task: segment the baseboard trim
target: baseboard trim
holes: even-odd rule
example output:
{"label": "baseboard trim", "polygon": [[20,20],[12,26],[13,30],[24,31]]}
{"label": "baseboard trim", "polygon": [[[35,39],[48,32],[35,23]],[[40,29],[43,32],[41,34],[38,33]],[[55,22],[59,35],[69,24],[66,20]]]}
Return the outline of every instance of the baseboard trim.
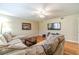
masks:
{"label": "baseboard trim", "polygon": [[79,44],[79,42],[74,41],[70,40],[66,40],[66,42],[71,42],[72,43]]}

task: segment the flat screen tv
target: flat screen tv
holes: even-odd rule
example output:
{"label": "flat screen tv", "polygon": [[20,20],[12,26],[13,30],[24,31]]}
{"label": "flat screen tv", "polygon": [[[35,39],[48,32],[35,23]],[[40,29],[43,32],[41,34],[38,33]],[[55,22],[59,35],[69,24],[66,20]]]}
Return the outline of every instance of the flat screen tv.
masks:
{"label": "flat screen tv", "polygon": [[61,30],[61,23],[60,22],[56,22],[54,23],[49,23],[48,26],[48,30]]}

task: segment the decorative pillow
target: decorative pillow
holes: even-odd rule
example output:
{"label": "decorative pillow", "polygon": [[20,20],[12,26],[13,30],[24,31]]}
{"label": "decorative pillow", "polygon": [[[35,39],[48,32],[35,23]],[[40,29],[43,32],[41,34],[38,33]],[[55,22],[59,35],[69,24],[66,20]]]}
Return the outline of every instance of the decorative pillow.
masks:
{"label": "decorative pillow", "polygon": [[50,35],[46,37],[46,40],[50,40],[50,38],[54,35]]}
{"label": "decorative pillow", "polygon": [[26,48],[27,46],[23,44],[23,42],[19,39],[15,39],[7,43],[9,44],[8,48],[20,49]]}
{"label": "decorative pillow", "polygon": [[0,35],[0,45],[7,45],[7,42],[3,35]]}
{"label": "decorative pillow", "polygon": [[12,36],[11,33],[4,33],[3,35],[7,41],[8,42],[12,40]]}

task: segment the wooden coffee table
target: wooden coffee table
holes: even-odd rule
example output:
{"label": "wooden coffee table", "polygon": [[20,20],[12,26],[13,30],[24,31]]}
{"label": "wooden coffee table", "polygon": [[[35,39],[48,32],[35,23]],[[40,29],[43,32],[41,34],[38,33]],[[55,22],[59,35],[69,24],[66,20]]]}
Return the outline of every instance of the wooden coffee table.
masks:
{"label": "wooden coffee table", "polygon": [[45,39],[41,36],[36,36],[28,38],[27,37],[24,41],[24,44],[28,45],[26,46],[31,46],[44,40]]}
{"label": "wooden coffee table", "polygon": [[38,43],[44,40],[45,39],[41,36],[36,36],[37,40],[36,38],[37,42]]}

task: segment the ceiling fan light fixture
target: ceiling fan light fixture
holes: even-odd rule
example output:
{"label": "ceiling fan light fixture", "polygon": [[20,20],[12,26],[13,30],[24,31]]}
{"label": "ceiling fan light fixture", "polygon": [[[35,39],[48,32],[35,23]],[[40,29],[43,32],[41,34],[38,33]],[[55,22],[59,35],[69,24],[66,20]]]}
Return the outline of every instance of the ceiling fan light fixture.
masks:
{"label": "ceiling fan light fixture", "polygon": [[40,15],[39,14],[40,18],[45,18],[45,15]]}
{"label": "ceiling fan light fixture", "polygon": [[46,10],[41,8],[37,8],[39,9],[35,9],[37,10],[33,12],[41,18],[46,18],[44,17],[50,15],[50,13]]}

